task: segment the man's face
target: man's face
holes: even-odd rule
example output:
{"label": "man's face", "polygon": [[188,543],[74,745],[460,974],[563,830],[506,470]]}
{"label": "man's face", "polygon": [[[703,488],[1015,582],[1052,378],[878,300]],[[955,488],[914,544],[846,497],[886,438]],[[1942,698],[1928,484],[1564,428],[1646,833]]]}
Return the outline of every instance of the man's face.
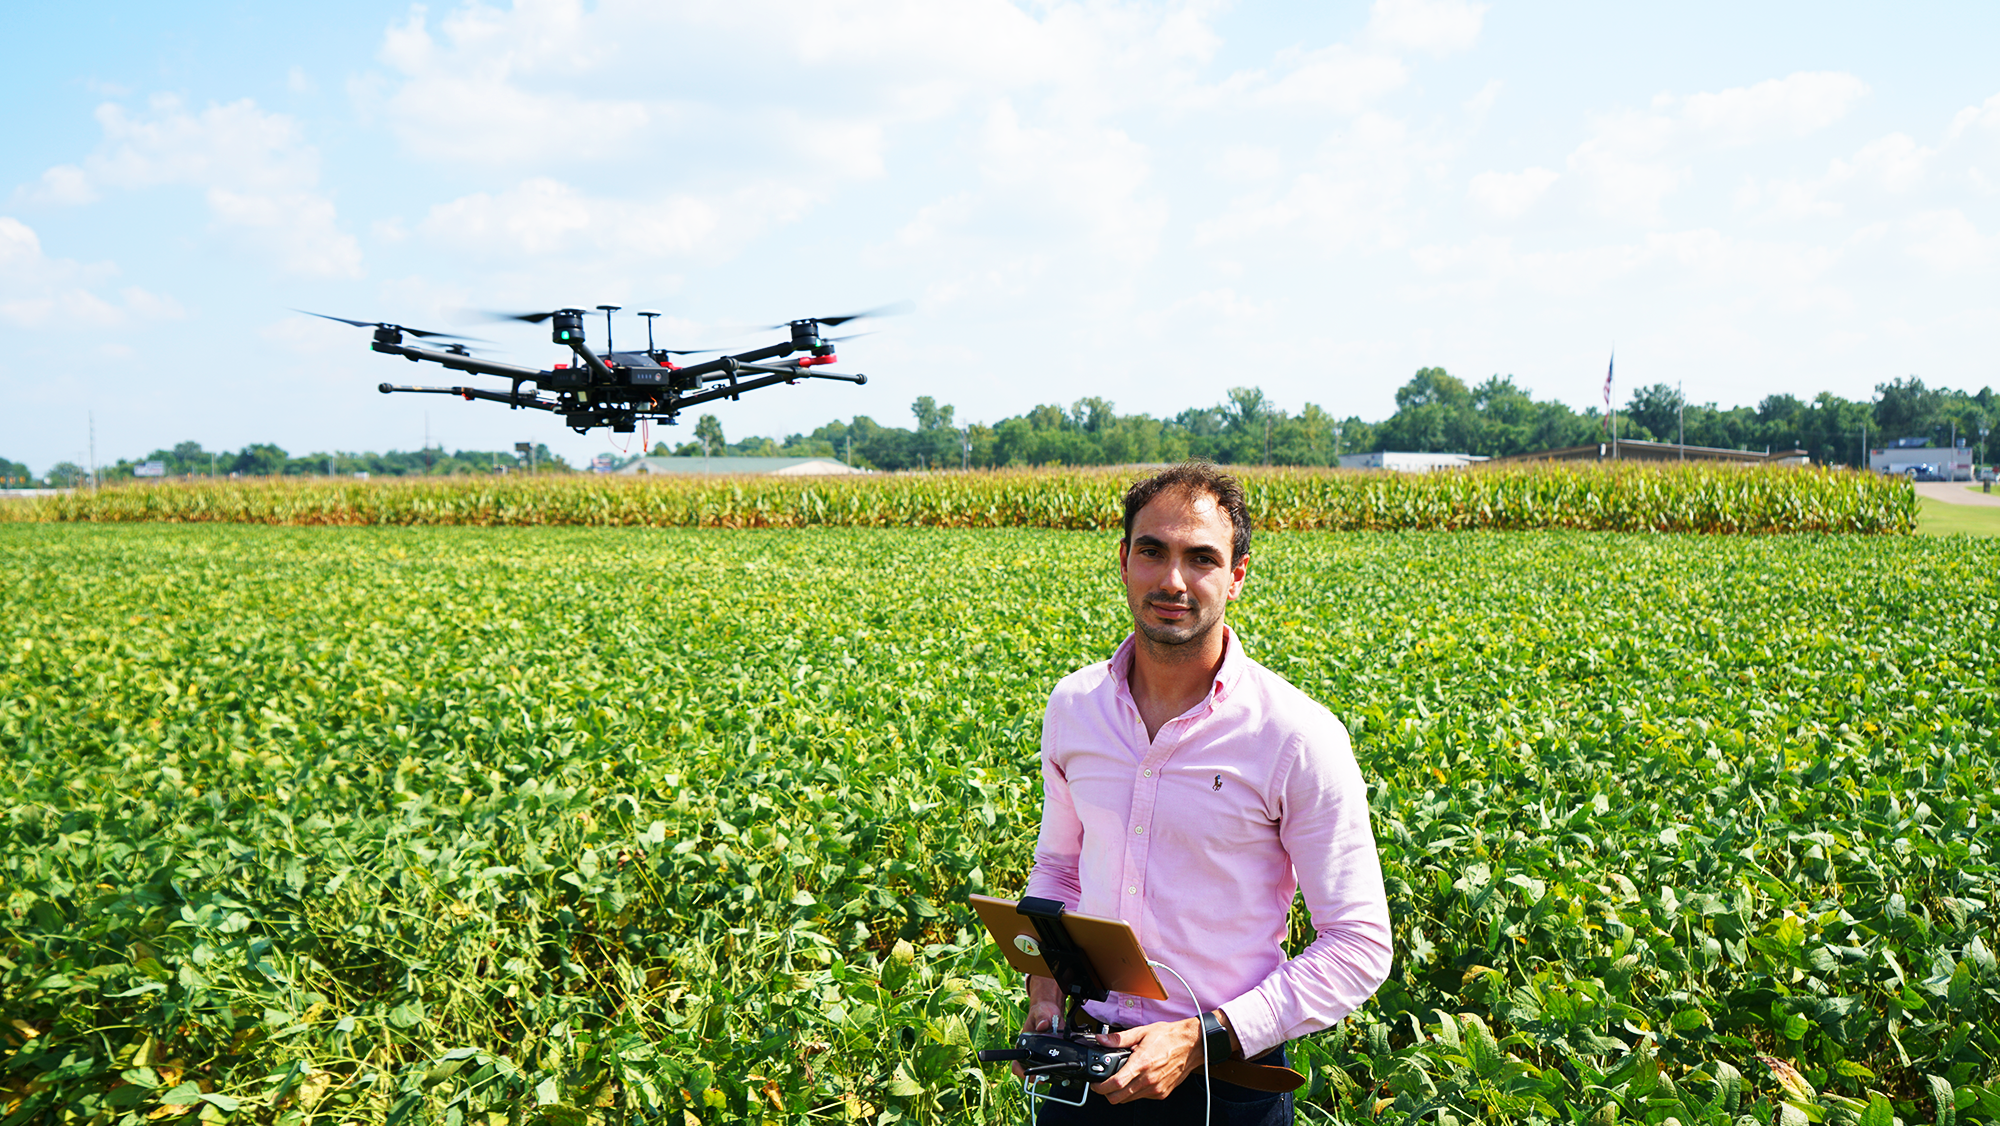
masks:
{"label": "man's face", "polygon": [[1197,645],[1222,623],[1226,603],[1239,595],[1246,575],[1247,558],[1230,562],[1233,527],[1227,514],[1211,496],[1169,491],[1154,498],[1135,516],[1129,541],[1120,544],[1120,571],[1136,627],[1149,641],[1166,646]]}

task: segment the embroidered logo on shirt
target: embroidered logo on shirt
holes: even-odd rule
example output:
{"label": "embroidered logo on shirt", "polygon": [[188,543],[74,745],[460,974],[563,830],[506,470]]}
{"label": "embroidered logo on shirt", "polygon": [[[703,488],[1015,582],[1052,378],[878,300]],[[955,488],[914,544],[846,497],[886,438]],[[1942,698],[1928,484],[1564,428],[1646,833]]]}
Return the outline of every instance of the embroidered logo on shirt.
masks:
{"label": "embroidered logo on shirt", "polygon": [[1222,775],[1218,773],[1214,777],[1211,790],[1218,791],[1222,788],[1223,782]]}

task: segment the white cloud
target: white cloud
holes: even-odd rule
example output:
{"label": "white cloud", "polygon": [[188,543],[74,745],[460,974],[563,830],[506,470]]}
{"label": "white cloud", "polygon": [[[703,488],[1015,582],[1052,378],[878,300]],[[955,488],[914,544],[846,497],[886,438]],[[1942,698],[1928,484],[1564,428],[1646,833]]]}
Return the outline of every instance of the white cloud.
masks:
{"label": "white cloud", "polygon": [[1305,236],[1323,251],[1358,246],[1393,246],[1405,238],[1412,165],[1424,159],[1423,147],[1412,139],[1401,121],[1367,114],[1354,123],[1352,130],[1326,143],[1303,170],[1294,175],[1281,193],[1258,192],[1233,199],[1219,216],[1195,224],[1195,245],[1228,251],[1239,244],[1286,233]]}
{"label": "white cloud", "polygon": [[1827,179],[1833,182],[1849,179],[1858,179],[1893,193],[1907,192],[1918,186],[1925,177],[1928,164],[1937,152],[1921,145],[1905,134],[1897,133],[1874,140],[1858,151],[1852,161],[1834,160]]}
{"label": "white cloud", "polygon": [[[1867,84],[1853,75],[1837,72],[1798,72],[1781,79],[1772,79],[1749,86],[1691,95],[1679,101],[1680,115],[1693,130],[1727,145],[1747,145],[1775,137],[1800,137],[1824,128],[1840,120],[1869,90]],[[1669,108],[1675,100],[1664,94],[1655,100],[1656,108]]]}
{"label": "white cloud", "polygon": [[1967,108],[1958,112],[1947,132],[1947,140],[1957,140],[1968,132],[1981,131],[2000,136],[2000,94],[1995,94],[1979,105]]}
{"label": "white cloud", "polygon": [[1945,208],[1920,213],[1909,218],[1902,226],[1910,238],[1905,247],[1912,256],[1938,270],[1953,272],[1980,269],[1993,263],[2000,252],[2000,236],[1986,236],[1959,208]]}
{"label": "white cloud", "polygon": [[155,96],[145,113],[135,114],[115,102],[100,106],[95,114],[104,135],[98,149],[78,165],[60,165],[47,170],[27,196],[41,203],[90,204],[110,192],[181,186],[203,189],[217,231],[277,259],[285,270],[309,276],[354,277],[360,274],[361,251],[353,237],[339,230],[333,203],[318,191],[319,157],[290,116],[264,112],[249,98],[191,113],[175,97]]}
{"label": "white cloud", "polygon": [[499,194],[479,192],[433,207],[417,229],[426,237],[476,258],[547,257],[588,249],[615,263],[699,254],[711,258],[724,256],[761,231],[795,221],[818,197],[809,185],[753,185],[718,199],[675,194],[651,199],[625,199],[590,195],[551,177],[535,177]]}
{"label": "white cloud", "polygon": [[1407,69],[1397,58],[1361,53],[1343,44],[1335,44],[1300,56],[1281,57],[1280,64],[1289,68],[1277,79],[1252,85],[1242,100],[1254,106],[1289,106],[1319,109],[1343,115],[1358,114],[1384,95],[1407,83]]}
{"label": "white cloud", "polygon": [[119,272],[109,263],[87,265],[45,256],[37,233],[15,218],[0,215],[0,320],[28,329],[111,328],[136,322],[179,319],[184,313],[174,300],[132,286],[121,289],[113,301],[98,292]]}
{"label": "white cloud", "polygon": [[66,164],[54,166],[46,170],[34,186],[24,189],[21,194],[29,202],[70,206],[90,203],[99,198],[99,193],[90,181],[90,175],[77,166]]}
{"label": "white cloud", "polygon": [[1371,38],[1391,47],[1444,55],[1468,50],[1478,39],[1487,5],[1457,0],[1377,0],[1372,7],[1368,33]]}
{"label": "white cloud", "polygon": [[1691,168],[1672,159],[1666,152],[1676,129],[1673,120],[1659,115],[1624,113],[1602,122],[1596,135],[1582,143],[1567,157],[1567,167],[1590,187],[1589,198],[1594,209],[1609,219],[1655,226],[1664,221],[1663,201],[1692,178]]}
{"label": "white cloud", "polygon": [[1473,202],[1497,217],[1505,219],[1519,218],[1536,202],[1559,177],[1559,173],[1534,166],[1517,173],[1485,172],[1475,175],[1470,182],[1468,193]]}
{"label": "white cloud", "polygon": [[[611,20],[600,20],[595,30],[613,38],[592,40],[580,4],[566,3],[523,3],[504,13],[475,4],[457,9],[441,23],[447,43],[442,47],[429,31],[422,5],[387,30],[379,56],[402,80],[380,109],[405,147],[435,158],[505,165],[551,160],[608,158],[635,139],[654,115],[642,98],[595,97],[549,86],[578,79],[585,68],[604,66],[606,53],[616,56],[632,51]],[[672,90],[662,67],[655,99]]]}

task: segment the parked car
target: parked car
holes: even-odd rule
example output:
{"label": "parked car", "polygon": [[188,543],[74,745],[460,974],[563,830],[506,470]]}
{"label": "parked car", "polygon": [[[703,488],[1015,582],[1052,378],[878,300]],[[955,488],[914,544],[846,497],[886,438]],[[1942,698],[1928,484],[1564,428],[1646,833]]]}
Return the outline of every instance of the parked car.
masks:
{"label": "parked car", "polygon": [[1928,464],[1916,464],[1908,467],[1905,471],[1912,481],[1923,482],[1935,482],[1946,480],[1936,466]]}

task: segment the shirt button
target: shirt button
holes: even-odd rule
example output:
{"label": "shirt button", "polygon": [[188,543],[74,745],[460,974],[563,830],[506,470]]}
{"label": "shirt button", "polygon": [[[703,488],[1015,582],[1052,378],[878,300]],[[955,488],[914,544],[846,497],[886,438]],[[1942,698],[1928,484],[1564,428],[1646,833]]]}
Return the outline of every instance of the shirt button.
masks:
{"label": "shirt button", "polygon": [[1153,770],[1149,768],[1145,769],[1143,773],[1145,777],[1151,777],[1153,774]]}
{"label": "shirt button", "polygon": [[1136,886],[1128,886],[1128,894],[1136,894],[1137,890]]}
{"label": "shirt button", "polygon": [[1135,826],[1134,829],[1135,834],[1143,834],[1145,830],[1143,826]]}

